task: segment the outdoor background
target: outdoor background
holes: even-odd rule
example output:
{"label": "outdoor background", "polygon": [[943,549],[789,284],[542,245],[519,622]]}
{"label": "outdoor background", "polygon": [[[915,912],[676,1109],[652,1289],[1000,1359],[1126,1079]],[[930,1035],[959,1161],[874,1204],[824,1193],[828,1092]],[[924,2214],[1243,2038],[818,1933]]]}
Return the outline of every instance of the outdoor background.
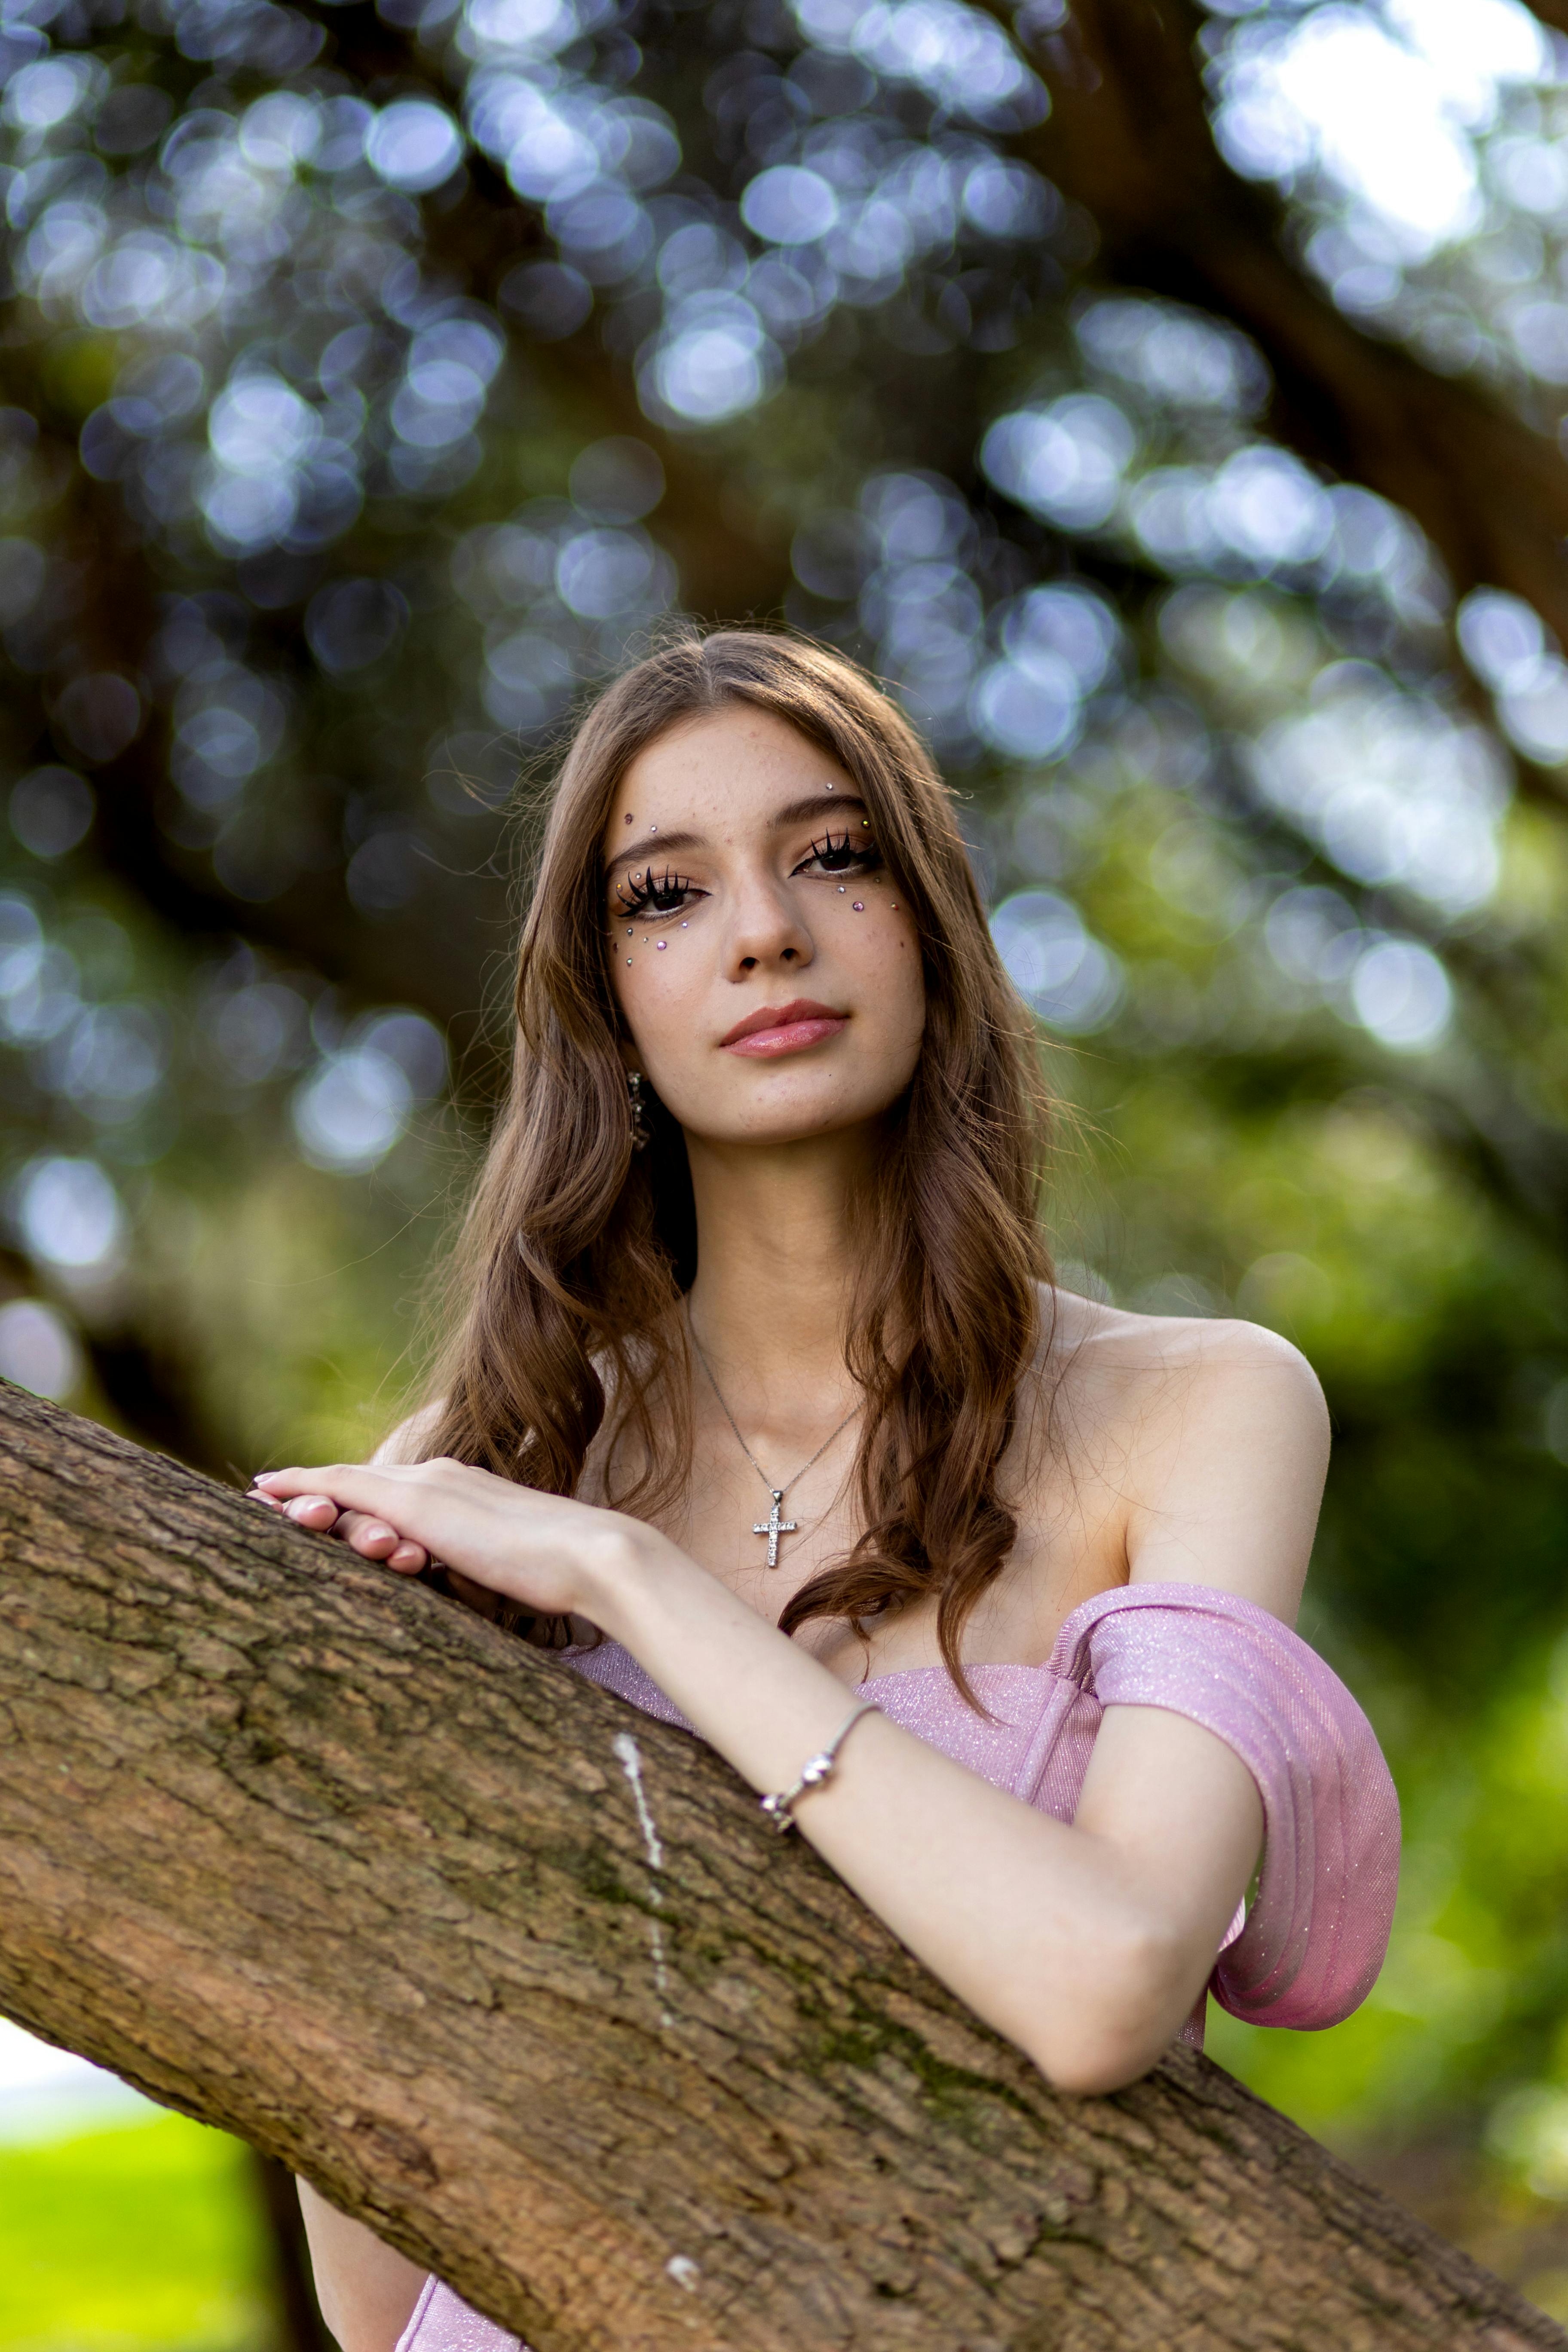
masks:
{"label": "outdoor background", "polygon": [[[786,622],[868,659],[925,728],[955,788],[1007,966],[1036,1008],[1066,1119],[1051,1220],[1065,1281],[1144,1311],[1247,1315],[1294,1337],[1328,1388],[1337,1451],[1303,1626],[1364,1699],[1396,1770],[1407,1824],[1404,1893],[1389,1967],[1357,2018],[1320,2037],[1213,2030],[1215,2054],[1563,2316],[1568,2316],[1568,40],[1565,0],[4,0],[0,121],[11,295],[0,333],[0,1371],[222,1475],[366,1448],[396,1412],[417,1293],[494,1099],[514,895],[537,785],[576,694],[678,615]],[[237,2144],[153,2112],[0,2025],[0,2347],[47,2352],[261,2352],[305,2331],[258,2167]]]}

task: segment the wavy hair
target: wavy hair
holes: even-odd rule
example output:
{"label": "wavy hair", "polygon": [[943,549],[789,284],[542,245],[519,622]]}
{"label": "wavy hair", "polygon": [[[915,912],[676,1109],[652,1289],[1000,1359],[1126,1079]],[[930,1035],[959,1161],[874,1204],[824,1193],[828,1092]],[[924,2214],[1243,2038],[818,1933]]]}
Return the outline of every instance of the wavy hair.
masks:
{"label": "wavy hair", "polygon": [[447,1271],[446,1331],[419,1451],[461,1459],[549,1493],[576,1492],[590,1446],[605,1430],[605,1497],[622,1509],[650,1516],[679,1496],[689,1471],[691,1369],[681,1300],[696,1272],[696,1218],[682,1134],[656,1099],[647,1149],[632,1153],[620,1019],[610,982],[602,875],[602,839],[622,775],[637,754],[670,729],[735,702],[770,711],[830,754],[855,781],[921,946],[928,1013],[920,1060],[853,1213],[858,1272],[847,1321],[846,1360],[866,1400],[855,1475],[862,1532],[851,1549],[793,1596],[778,1622],[787,1633],[824,1613],[853,1622],[935,1593],[940,1649],[961,1688],[960,1643],[967,1616],[1012,1548],[1016,1523],[999,1487],[999,1468],[1017,1423],[1019,1392],[1040,1340],[1039,1289],[1051,1269],[1037,1215],[1049,1120],[1032,1025],[996,957],[948,793],[912,729],[863,673],[835,651],[780,635],[742,629],[685,635],[626,670],[594,703],[573,738],[556,780],[518,951],[511,1079]]}

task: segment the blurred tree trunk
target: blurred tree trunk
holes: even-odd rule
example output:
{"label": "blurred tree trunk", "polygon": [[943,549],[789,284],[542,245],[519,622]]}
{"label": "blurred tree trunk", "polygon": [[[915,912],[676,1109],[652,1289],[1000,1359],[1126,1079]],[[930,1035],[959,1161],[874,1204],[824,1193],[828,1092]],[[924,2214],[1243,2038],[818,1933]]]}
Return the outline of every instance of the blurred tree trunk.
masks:
{"label": "blurred tree trunk", "polygon": [[[1268,423],[1282,440],[1344,478],[1363,483],[1407,509],[1430,536],[1461,593],[1481,582],[1505,587],[1529,601],[1568,644],[1568,469],[1553,441],[1470,385],[1437,375],[1407,352],[1357,328],[1288,255],[1282,205],[1227,167],[1211,137],[1196,41],[1208,17],[1188,0],[1075,0],[1060,28],[1036,43],[1031,58],[1051,90],[1051,116],[1018,143],[1093,218],[1101,239],[1101,266],[1112,279],[1193,302],[1241,326],[1263,350],[1277,383]],[[1551,25],[1568,20],[1568,0],[1558,9],[1543,3],[1537,11]]]}
{"label": "blurred tree trunk", "polygon": [[252,2174],[270,2255],[270,2275],[268,2282],[277,2315],[276,2352],[334,2352],[333,2340],[322,2323],[314,2290],[301,2213],[293,2174],[277,2159],[252,2149]]}
{"label": "blurred tree trunk", "polygon": [[805,1845],[773,1841],[748,1792],[715,1758],[427,1591],[395,1581],[194,1475],[16,1391],[0,1391],[6,1467],[0,1487],[0,2008],[289,2166],[544,2352],[698,2347],[748,2352],[950,2352],[1274,2347],[1565,2347],[1567,2336],[1202,2059],[1176,2052],[1145,2082],[1109,2100],[1068,2102],[931,1979]]}

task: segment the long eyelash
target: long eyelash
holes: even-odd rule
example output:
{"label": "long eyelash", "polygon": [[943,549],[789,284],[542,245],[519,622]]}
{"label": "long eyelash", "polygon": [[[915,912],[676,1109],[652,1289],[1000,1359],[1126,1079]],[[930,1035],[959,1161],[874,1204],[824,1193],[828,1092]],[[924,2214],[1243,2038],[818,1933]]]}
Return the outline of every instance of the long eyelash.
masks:
{"label": "long eyelash", "polygon": [[623,877],[616,886],[616,895],[622,911],[635,916],[644,911],[657,896],[667,893],[685,891],[690,887],[689,880],[668,868],[657,877],[650,867],[644,876]]}
{"label": "long eyelash", "polygon": [[868,868],[882,863],[880,853],[874,843],[856,844],[853,835],[847,832],[841,835],[829,835],[820,841],[812,841],[809,856],[822,857],[834,853],[848,853],[851,869],[855,866]]}

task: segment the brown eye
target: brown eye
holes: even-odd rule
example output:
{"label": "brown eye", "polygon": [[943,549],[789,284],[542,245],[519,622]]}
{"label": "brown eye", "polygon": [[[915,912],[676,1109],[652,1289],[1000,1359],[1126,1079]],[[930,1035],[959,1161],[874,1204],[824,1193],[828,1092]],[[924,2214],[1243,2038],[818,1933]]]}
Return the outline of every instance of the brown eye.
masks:
{"label": "brown eye", "polygon": [[636,917],[679,912],[693,893],[693,884],[669,868],[657,875],[651,867],[646,873],[638,872],[622,879],[616,886],[617,910]]}
{"label": "brown eye", "polygon": [[832,833],[812,844],[810,855],[795,871],[804,872],[814,866],[821,873],[838,875],[849,873],[862,874],[876,870],[881,864],[880,855],[873,843],[856,839],[848,834]]}

